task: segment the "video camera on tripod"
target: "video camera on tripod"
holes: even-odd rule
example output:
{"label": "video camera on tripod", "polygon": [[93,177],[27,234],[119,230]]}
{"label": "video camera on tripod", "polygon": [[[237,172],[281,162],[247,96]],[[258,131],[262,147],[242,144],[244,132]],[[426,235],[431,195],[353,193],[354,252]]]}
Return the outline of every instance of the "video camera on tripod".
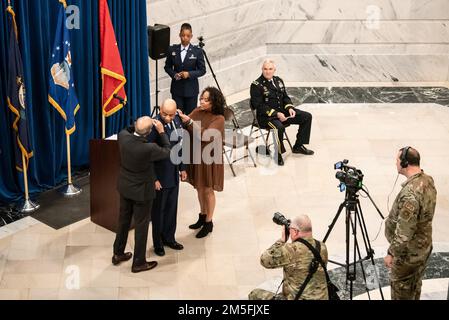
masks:
{"label": "video camera on tripod", "polygon": [[339,188],[341,192],[347,190],[356,192],[363,188],[363,179],[364,175],[361,170],[351,166],[346,165],[350,161],[346,159],[335,163],[334,168],[336,170],[341,170],[336,173],[336,177],[340,182]]}
{"label": "video camera on tripod", "polygon": [[[345,262],[342,263],[330,260],[328,261],[343,267],[346,271],[346,285],[349,281],[349,297],[352,301],[353,295],[353,284],[356,280],[358,272],[362,277],[364,285],[369,298],[370,296],[367,280],[368,275],[365,269],[369,266],[363,264],[367,261],[371,261],[370,274],[374,275],[382,300],[383,295],[374,259],[374,252],[369,239],[368,232],[359,199],[359,191],[364,192],[378,212],[382,219],[384,218],[378,207],[374,202],[369,193],[364,187],[363,182],[364,175],[361,170],[348,165],[349,161],[347,159],[335,163],[334,169],[338,171],[335,176],[340,182],[339,188],[341,192],[346,191],[345,198],[340,205],[336,214],[322,242],[326,242],[336,223],[341,213],[345,211]],[[367,255],[362,255],[363,248]],[[359,265],[360,271],[356,272]],[[361,239],[357,238],[359,233]],[[363,245],[362,249],[359,244]]]}

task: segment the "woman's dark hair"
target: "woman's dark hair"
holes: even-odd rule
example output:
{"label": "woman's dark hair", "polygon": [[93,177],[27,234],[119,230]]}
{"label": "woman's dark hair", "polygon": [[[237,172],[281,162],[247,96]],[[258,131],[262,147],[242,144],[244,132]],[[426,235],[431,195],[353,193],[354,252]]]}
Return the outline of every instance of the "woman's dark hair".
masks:
{"label": "woman's dark hair", "polygon": [[224,115],[224,110],[226,103],[226,102],[225,98],[221,92],[221,91],[214,87],[206,87],[201,94],[202,97],[206,90],[209,94],[209,99],[212,106],[211,112],[216,115]]}

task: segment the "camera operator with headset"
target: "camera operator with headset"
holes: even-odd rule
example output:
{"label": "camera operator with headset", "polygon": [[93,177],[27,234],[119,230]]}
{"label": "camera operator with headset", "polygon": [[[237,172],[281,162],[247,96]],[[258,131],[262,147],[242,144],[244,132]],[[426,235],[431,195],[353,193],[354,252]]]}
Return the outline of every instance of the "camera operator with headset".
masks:
{"label": "camera operator with headset", "polygon": [[[261,255],[261,264],[266,268],[272,269],[282,267],[284,274],[282,285],[282,292],[278,294],[262,289],[254,289],[249,295],[249,300],[269,300],[273,299],[280,300],[328,300],[328,278],[327,273],[323,267],[327,264],[328,258],[327,248],[325,244],[314,239],[312,233],[312,227],[310,218],[306,215],[301,215],[295,218],[291,221],[286,219],[283,215],[276,213],[272,221],[283,226],[281,239],[277,241]],[[287,243],[289,235],[292,241]]]}
{"label": "camera operator with headset", "polygon": [[399,150],[396,156],[396,165],[398,173],[403,175],[408,179],[402,184],[402,188],[397,196],[385,224],[385,234],[389,244],[388,254],[384,259],[386,267],[391,269],[390,278],[392,300],[420,300],[422,280],[432,249],[432,222],[435,210],[437,193],[432,177],[424,173],[420,166],[420,153],[415,149],[408,146]]}

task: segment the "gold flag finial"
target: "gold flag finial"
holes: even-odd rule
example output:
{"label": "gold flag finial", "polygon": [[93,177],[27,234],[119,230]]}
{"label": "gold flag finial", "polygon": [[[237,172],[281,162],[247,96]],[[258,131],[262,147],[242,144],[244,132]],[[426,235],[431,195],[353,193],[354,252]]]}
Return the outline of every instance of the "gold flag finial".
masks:
{"label": "gold flag finial", "polygon": [[58,1],[64,5],[64,8],[67,8],[67,5],[66,0],[60,0]]}
{"label": "gold flag finial", "polygon": [[11,14],[13,25],[13,26],[15,33],[17,41],[18,41],[18,29],[15,17],[16,16],[14,11],[11,5],[10,0],[8,0],[8,3],[7,12]]}

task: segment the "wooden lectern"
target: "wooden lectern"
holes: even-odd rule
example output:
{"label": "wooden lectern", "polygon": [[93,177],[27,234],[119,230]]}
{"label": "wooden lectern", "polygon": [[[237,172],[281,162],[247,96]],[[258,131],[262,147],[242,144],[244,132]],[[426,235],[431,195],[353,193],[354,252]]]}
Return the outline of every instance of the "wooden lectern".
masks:
{"label": "wooden lectern", "polygon": [[120,196],[117,190],[117,180],[119,172],[120,162],[119,146],[117,140],[90,140],[90,197],[91,221],[113,232],[117,231],[119,212]]}

